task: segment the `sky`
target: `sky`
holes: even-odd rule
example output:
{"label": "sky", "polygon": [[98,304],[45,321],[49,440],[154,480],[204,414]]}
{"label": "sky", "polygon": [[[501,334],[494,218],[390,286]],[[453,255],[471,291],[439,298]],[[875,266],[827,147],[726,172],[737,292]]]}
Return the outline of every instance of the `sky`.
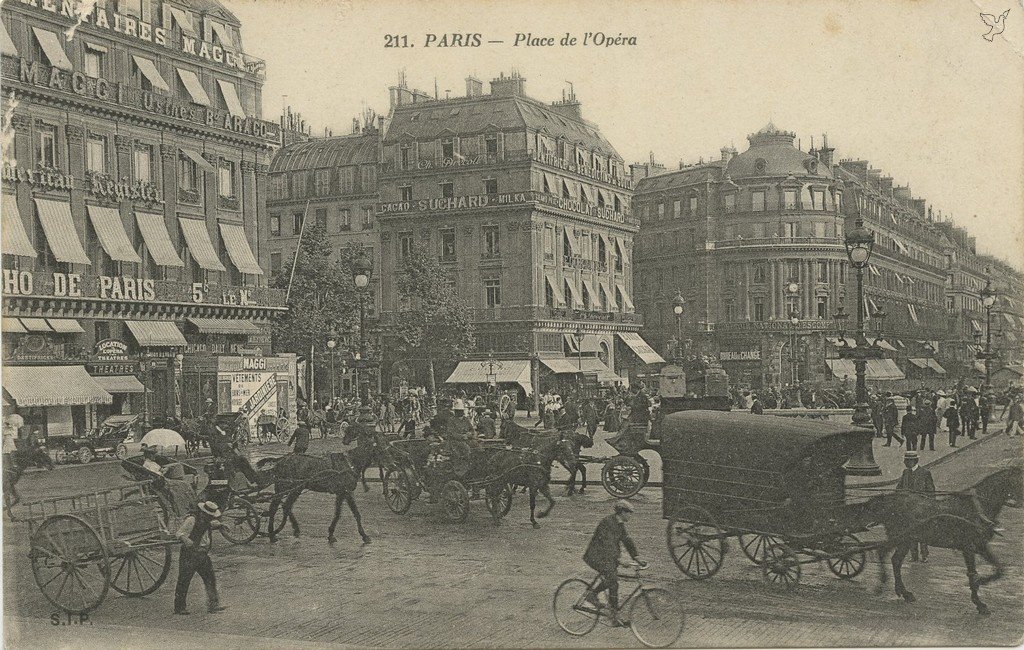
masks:
{"label": "sky", "polygon": [[[486,81],[515,69],[526,78],[526,94],[543,101],[559,100],[571,81],[585,118],[597,124],[627,163],[653,158],[672,167],[718,156],[723,145],[746,149],[746,137],[769,122],[796,133],[805,151],[825,133],[838,158],[866,159],[890,176],[977,237],[978,248],[1024,269],[1024,0],[915,0],[854,2],[758,0],[612,2],[541,0],[496,1],[222,0],[240,18],[246,53],[267,60],[267,79],[263,89],[264,119],[277,119],[285,103],[302,114],[317,135],[330,127],[337,136],[350,131],[352,119],[368,107],[383,115],[388,109],[388,90],[403,69],[409,86],[440,95],[463,96],[468,74]],[[1004,31],[987,42],[980,12],[999,14],[1010,7]],[[607,37],[635,37],[636,45],[582,46],[584,34],[600,32]],[[443,35],[480,33],[481,47],[436,47]],[[555,46],[512,46],[517,33],[554,39]],[[408,36],[409,48],[385,48],[386,35]],[[558,45],[567,32],[579,40],[575,47]],[[437,39],[427,48],[429,33]]]}

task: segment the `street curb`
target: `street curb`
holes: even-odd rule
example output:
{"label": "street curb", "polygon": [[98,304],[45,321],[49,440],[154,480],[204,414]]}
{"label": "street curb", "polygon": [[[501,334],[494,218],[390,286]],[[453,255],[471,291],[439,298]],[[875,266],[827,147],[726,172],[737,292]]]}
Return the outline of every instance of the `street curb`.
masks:
{"label": "street curb", "polygon": [[[971,441],[967,444],[958,447],[956,451],[947,454],[937,459],[921,465],[921,467],[929,469],[939,465],[963,451],[974,447],[1004,434],[1001,431],[983,435],[979,433],[979,437],[975,440]],[[899,478],[867,483],[859,483],[848,487],[852,489],[861,488],[868,488],[883,487],[898,484]]]}

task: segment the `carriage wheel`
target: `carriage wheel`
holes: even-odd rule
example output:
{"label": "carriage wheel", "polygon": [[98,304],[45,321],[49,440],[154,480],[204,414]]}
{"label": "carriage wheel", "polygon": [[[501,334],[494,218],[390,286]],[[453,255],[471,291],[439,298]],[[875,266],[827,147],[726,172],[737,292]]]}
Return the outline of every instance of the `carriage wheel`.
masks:
{"label": "carriage wheel", "polygon": [[128,456],[128,449],[126,444],[122,443],[117,445],[115,452],[115,457],[119,460],[125,460]]}
{"label": "carriage wheel", "polygon": [[513,485],[506,483],[495,493],[487,492],[486,500],[488,509],[496,518],[501,518],[507,515],[511,510],[513,498]]}
{"label": "carriage wheel", "polygon": [[866,556],[860,539],[852,534],[846,534],[836,541],[841,550],[838,556],[829,557],[826,561],[833,574],[841,579],[851,579],[863,572],[866,562]]}
{"label": "carriage wheel", "polygon": [[113,575],[110,585],[118,592],[130,597],[141,597],[155,592],[165,581],[169,573],[171,565],[172,551],[169,545],[132,548],[128,553],[113,559],[112,566]]}
{"label": "carriage wheel", "polygon": [[78,461],[82,464],[88,464],[96,456],[92,449],[87,446],[82,445],[77,452],[77,457]]}
{"label": "carriage wheel", "polygon": [[469,494],[467,488],[460,482],[456,480],[451,480],[446,483],[443,489],[441,499],[448,520],[454,523],[461,523],[467,518],[469,510]]}
{"label": "carriage wheel", "polygon": [[724,531],[716,526],[710,514],[695,505],[685,508],[678,519],[670,521],[667,527],[667,542],[670,555],[678,568],[687,576],[696,580],[701,580],[709,578],[719,571],[724,561],[725,549]]}
{"label": "carriage wheel", "polygon": [[254,506],[247,499],[232,495],[229,499],[221,518],[221,533],[226,540],[233,544],[248,544],[258,536],[260,529],[260,517]]}
{"label": "carriage wheel", "polygon": [[397,514],[404,514],[410,509],[413,499],[413,486],[409,475],[405,470],[398,468],[390,468],[384,473],[383,484],[383,491],[385,500],[390,510]]}
{"label": "carriage wheel", "polygon": [[782,543],[781,539],[770,535],[755,533],[745,533],[739,535],[739,541],[741,549],[748,559],[756,565],[760,565],[764,560],[767,547],[772,544]]}
{"label": "carriage wheel", "polygon": [[109,558],[101,540],[95,529],[82,519],[72,515],[56,515],[46,518],[32,536],[30,553],[35,581],[45,598],[52,604],[65,612],[80,614],[90,612],[101,604],[109,588]]}
{"label": "carriage wheel", "polygon": [[54,462],[57,464],[65,464],[69,462],[69,455],[66,449],[59,447],[54,450]]}
{"label": "carriage wheel", "polygon": [[801,565],[799,559],[791,548],[783,542],[779,542],[766,546],[764,559],[761,564],[763,579],[770,584],[788,590],[794,588],[799,582],[801,575]]}
{"label": "carriage wheel", "polygon": [[608,493],[617,498],[629,498],[638,493],[644,484],[644,473],[642,463],[630,456],[618,455],[607,460],[603,465],[601,475],[602,483]]}

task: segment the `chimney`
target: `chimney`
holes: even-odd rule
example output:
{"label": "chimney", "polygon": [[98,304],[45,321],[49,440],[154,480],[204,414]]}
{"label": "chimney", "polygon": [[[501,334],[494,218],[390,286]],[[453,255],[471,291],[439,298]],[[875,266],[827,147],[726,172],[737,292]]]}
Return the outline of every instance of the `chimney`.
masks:
{"label": "chimney", "polygon": [[465,78],[466,84],[466,97],[480,97],[483,93],[483,86],[482,81],[472,76],[470,76]]}
{"label": "chimney", "polygon": [[818,151],[820,162],[830,168],[834,165],[834,148],[828,147],[827,134],[822,134],[822,144]]}
{"label": "chimney", "polygon": [[732,147],[723,147],[720,150],[722,162],[728,163],[737,153],[737,150]]}
{"label": "chimney", "polygon": [[518,73],[513,72],[511,76],[505,77],[502,72],[499,78],[493,79],[490,83],[491,91],[491,95],[496,96],[515,96],[524,94],[524,88],[525,78],[520,76]]}
{"label": "chimney", "polygon": [[879,178],[879,186],[880,190],[884,196],[893,196],[893,178],[886,176]]}
{"label": "chimney", "polygon": [[840,162],[840,167],[853,174],[862,182],[867,183],[868,177],[868,162],[863,160],[844,160]]}
{"label": "chimney", "polygon": [[909,185],[905,186],[897,186],[893,187],[893,196],[905,205],[909,205],[912,197]]}

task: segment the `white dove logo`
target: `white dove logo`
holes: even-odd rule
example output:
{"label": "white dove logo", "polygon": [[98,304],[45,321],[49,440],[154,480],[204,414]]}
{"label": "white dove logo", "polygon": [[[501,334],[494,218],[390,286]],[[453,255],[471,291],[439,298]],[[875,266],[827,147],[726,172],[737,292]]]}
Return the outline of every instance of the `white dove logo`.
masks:
{"label": "white dove logo", "polygon": [[982,36],[991,43],[995,36],[1003,33],[1005,26],[1005,20],[1010,10],[1008,9],[998,17],[991,14],[981,13],[980,16],[983,22],[990,27],[990,31]]}

